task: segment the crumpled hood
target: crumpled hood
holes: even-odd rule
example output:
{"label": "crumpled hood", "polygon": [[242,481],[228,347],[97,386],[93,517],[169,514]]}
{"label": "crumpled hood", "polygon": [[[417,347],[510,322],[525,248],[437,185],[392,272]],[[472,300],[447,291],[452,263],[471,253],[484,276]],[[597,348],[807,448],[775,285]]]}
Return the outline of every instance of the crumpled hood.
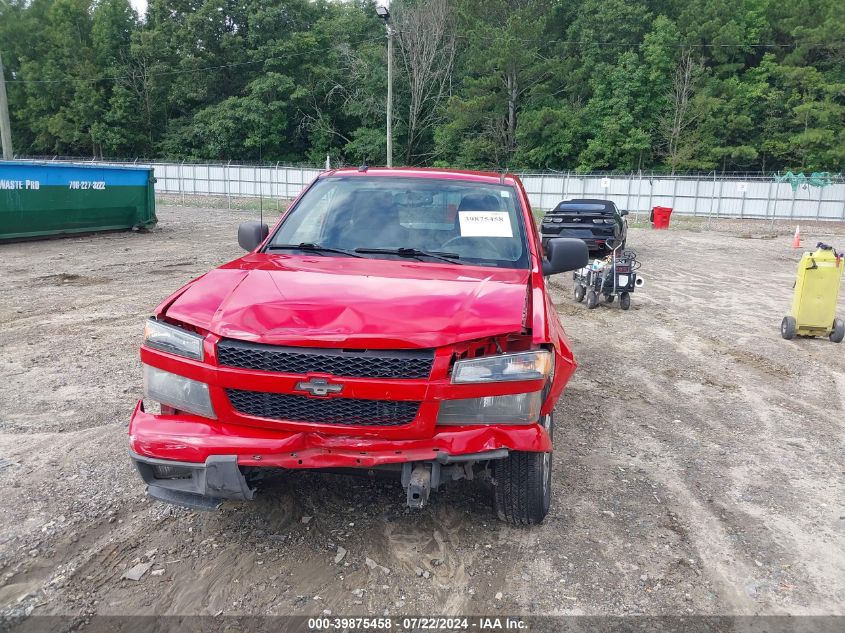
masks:
{"label": "crumpled hood", "polygon": [[264,343],[315,346],[429,348],[477,338],[521,331],[523,323],[529,271],[397,260],[311,256],[251,254],[197,278],[159,308],[169,317],[225,337]]}

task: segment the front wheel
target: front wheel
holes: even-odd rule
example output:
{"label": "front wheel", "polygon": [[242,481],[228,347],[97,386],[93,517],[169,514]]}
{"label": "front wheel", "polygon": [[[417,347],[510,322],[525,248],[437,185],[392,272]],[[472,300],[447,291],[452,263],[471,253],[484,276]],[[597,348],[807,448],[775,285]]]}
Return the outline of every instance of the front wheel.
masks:
{"label": "front wheel", "polygon": [[840,343],[845,337],[845,321],[838,318],[834,320],[833,329],[829,336],[830,341],[836,343]]}
{"label": "front wheel", "polygon": [[[495,488],[495,510],[500,519],[514,525],[533,525],[541,523],[549,511],[551,498],[552,452],[547,453],[511,451],[508,458],[493,461],[493,472]],[[553,414],[543,417],[543,425],[551,437],[553,433]]]}
{"label": "front wheel", "polygon": [[578,303],[582,302],[585,296],[585,291],[584,287],[579,284],[574,287],[574,298]]}
{"label": "front wheel", "polygon": [[586,305],[588,309],[594,309],[599,304],[598,295],[595,291],[591,290],[586,294]]}

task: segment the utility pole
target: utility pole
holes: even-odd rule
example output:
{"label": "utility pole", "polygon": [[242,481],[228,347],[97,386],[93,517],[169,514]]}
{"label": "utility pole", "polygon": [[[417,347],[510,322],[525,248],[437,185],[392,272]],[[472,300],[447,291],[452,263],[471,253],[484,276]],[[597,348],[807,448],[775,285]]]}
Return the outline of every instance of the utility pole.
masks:
{"label": "utility pole", "polygon": [[393,144],[392,133],[392,95],[393,53],[393,31],[389,23],[390,14],[388,8],[382,5],[376,7],[376,14],[384,21],[387,35],[387,80],[388,84],[387,89],[386,118],[386,163],[387,167],[392,167],[392,148]]}
{"label": "utility pole", "polygon": [[386,109],[387,127],[386,125],[387,141],[387,167],[392,167],[393,142],[392,135],[392,103],[393,99],[392,95],[393,83],[393,45],[392,28],[387,24],[387,50],[388,60],[387,64],[388,74],[387,104]]}
{"label": "utility pole", "polygon": [[3,159],[10,160],[13,158],[13,153],[11,133],[10,122],[8,110],[8,104],[5,83],[5,78],[2,61],[2,57],[0,57],[0,141],[2,141],[2,147]]}

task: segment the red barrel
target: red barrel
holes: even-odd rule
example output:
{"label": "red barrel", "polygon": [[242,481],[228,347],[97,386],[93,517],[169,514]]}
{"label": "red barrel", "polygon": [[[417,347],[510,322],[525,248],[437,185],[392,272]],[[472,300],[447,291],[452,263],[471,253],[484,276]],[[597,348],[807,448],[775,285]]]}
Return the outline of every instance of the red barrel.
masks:
{"label": "red barrel", "polygon": [[652,216],[653,228],[656,229],[668,229],[672,212],[672,208],[658,206],[653,208]]}

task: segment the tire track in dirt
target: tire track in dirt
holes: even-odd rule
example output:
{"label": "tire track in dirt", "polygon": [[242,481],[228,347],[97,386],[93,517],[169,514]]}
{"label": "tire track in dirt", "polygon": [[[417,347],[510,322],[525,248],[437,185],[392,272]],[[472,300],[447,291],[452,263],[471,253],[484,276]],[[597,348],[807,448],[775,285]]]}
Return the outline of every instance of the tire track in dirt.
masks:
{"label": "tire track in dirt", "polygon": [[380,554],[390,561],[391,570],[397,567],[407,575],[416,574],[416,569],[421,569],[431,575],[439,590],[440,598],[437,603],[445,614],[455,615],[467,612],[470,596],[468,592],[470,579],[465,568],[473,563],[474,556],[466,550],[459,552],[462,544],[460,533],[464,526],[459,511],[452,508],[437,507],[434,525],[423,525],[388,523],[384,526],[382,548]]}

